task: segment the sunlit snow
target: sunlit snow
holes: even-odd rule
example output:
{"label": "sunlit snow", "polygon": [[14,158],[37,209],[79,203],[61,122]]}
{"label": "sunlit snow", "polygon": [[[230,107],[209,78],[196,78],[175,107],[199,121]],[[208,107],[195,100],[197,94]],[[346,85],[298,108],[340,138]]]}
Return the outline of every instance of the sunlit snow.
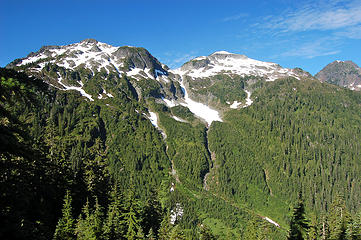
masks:
{"label": "sunlit snow", "polygon": [[176,105],[173,100],[169,100],[163,97],[162,98],[162,99],[166,104],[168,107],[172,107],[176,106]]}
{"label": "sunlit snow", "polygon": [[183,74],[180,75],[187,75],[194,78],[203,78],[210,77],[216,75],[220,73],[227,74],[235,74],[243,76],[248,76],[250,75],[264,77],[268,81],[273,81],[281,77],[292,76],[297,77],[297,76],[292,69],[283,68],[277,64],[269,62],[264,62],[249,58],[243,55],[235,54],[224,51],[219,51],[214,53],[209,56],[201,56],[192,60],[200,60],[209,59],[209,64],[205,67],[189,69],[186,65],[179,70],[177,70]]}
{"label": "sunlit snow", "polygon": [[[251,93],[247,90],[244,91],[248,94],[247,95],[246,101],[243,107],[247,107],[251,105],[253,102],[250,97],[251,97]],[[234,101],[230,107],[230,108],[235,109],[237,109],[241,104],[242,106],[242,102],[240,102]]]}
{"label": "sunlit snow", "polygon": [[154,112],[149,111],[150,116],[149,119],[151,122],[155,127],[159,127],[158,124],[158,118],[156,113]]}
{"label": "sunlit snow", "polygon": [[250,106],[253,102],[253,100],[249,97],[251,97],[251,93],[249,91],[245,90],[245,91],[247,94],[246,103],[244,107]]}
{"label": "sunlit snow", "polygon": [[202,103],[194,101],[193,100],[189,98],[186,88],[182,80],[180,84],[184,92],[184,103],[180,103],[182,105],[189,108],[189,110],[197,116],[205,120],[210,126],[213,121],[218,121],[222,122],[222,120],[219,115],[218,111],[212,109],[206,105]]}
{"label": "sunlit snow", "polygon": [[176,208],[171,210],[170,215],[170,222],[172,225],[175,224],[176,220],[181,219],[183,215],[184,211],[180,204],[181,203],[176,203]]}
{"label": "sunlit snow", "polygon": [[280,226],[278,223],[267,217],[262,218],[264,219],[277,227],[281,227]]}
{"label": "sunlit snow", "polygon": [[185,120],[180,118],[176,116],[173,116],[171,117],[177,121],[182,122],[188,122],[186,121]]}

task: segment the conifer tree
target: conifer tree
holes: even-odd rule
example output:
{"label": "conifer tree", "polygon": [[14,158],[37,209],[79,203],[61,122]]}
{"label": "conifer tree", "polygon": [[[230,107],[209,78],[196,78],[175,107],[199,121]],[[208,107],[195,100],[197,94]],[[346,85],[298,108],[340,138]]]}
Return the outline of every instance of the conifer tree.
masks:
{"label": "conifer tree", "polygon": [[308,222],[305,217],[305,209],[304,204],[302,198],[302,192],[301,194],[300,192],[297,206],[294,209],[292,218],[290,224],[290,230],[288,238],[290,240],[301,240],[306,239],[307,232],[309,228]]}
{"label": "conifer tree", "polygon": [[177,226],[176,224],[175,228],[174,226],[170,233],[169,240],[184,240],[186,239],[183,231],[178,224]]}
{"label": "conifer tree", "polygon": [[95,201],[95,209],[93,214],[94,228],[95,236],[96,234],[97,238],[101,238],[100,237],[103,231],[103,210],[98,201],[98,198],[96,198]]}
{"label": "conifer tree", "polygon": [[347,228],[346,233],[347,239],[352,240],[361,240],[361,211],[354,217],[353,221],[350,221]]}
{"label": "conifer tree", "polygon": [[[211,231],[206,225],[202,224],[199,226],[200,232],[200,238],[198,239],[203,240],[214,240],[216,239],[214,235],[213,235]],[[249,239],[251,239],[250,237]],[[253,239],[255,239],[254,237]]]}
{"label": "conifer tree", "polygon": [[135,239],[140,240],[145,240],[146,239],[143,231],[142,227],[139,227],[138,231],[136,235]]}
{"label": "conifer tree", "polygon": [[121,237],[125,235],[124,234],[125,230],[124,221],[122,217],[123,212],[123,208],[121,199],[121,195],[118,191],[118,189],[116,185],[114,185],[111,194],[111,200],[108,206],[107,215],[104,223],[103,232],[103,238],[108,240],[109,239],[121,239]]}
{"label": "conifer tree", "polygon": [[170,224],[169,219],[169,213],[165,215],[160,225],[160,227],[158,233],[158,239],[161,240],[168,240],[170,236],[170,234],[172,227]]}
{"label": "conifer tree", "polygon": [[124,206],[124,212],[123,214],[124,222],[127,228],[126,235],[125,235],[128,240],[131,240],[136,239],[136,235],[140,228],[141,216],[141,209],[139,200],[136,198],[134,190],[134,186],[132,182],[132,177],[131,179],[131,185],[129,189],[128,193]]}
{"label": "conifer tree", "polygon": [[150,228],[149,232],[146,237],[147,240],[155,240],[156,238],[152,228]]}
{"label": "conifer tree", "polygon": [[84,240],[91,239],[89,240],[94,240],[96,239],[95,230],[94,232],[95,227],[93,219],[93,215],[91,214],[88,199],[78,219],[77,226],[75,231],[77,236],[77,239]]}
{"label": "conifer tree", "polygon": [[334,240],[345,239],[346,235],[347,225],[350,219],[350,216],[346,209],[346,206],[342,196],[338,195],[334,200],[331,205],[330,211],[329,212],[328,221],[330,232],[329,238],[330,240]]}
{"label": "conifer tree", "polygon": [[74,219],[72,215],[72,205],[71,207],[72,202],[72,198],[69,191],[67,191],[65,196],[64,201],[62,212],[62,216],[59,220],[55,230],[54,239],[58,240],[59,239],[75,239],[75,226]]}
{"label": "conifer tree", "polygon": [[141,224],[145,232],[149,232],[151,228],[157,231],[159,229],[161,220],[162,220],[162,208],[159,201],[158,200],[156,194],[153,192],[151,192],[150,195],[145,204],[142,219],[143,219],[142,224]]}

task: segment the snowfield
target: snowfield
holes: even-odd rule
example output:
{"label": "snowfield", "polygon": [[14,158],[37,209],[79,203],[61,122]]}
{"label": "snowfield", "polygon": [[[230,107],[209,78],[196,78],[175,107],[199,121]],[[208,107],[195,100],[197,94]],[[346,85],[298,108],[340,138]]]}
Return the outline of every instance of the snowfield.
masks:
{"label": "snowfield", "polygon": [[[218,121],[222,122],[222,120],[220,116],[218,111],[212,109],[203,103],[197,102],[189,98],[187,90],[184,84],[183,80],[181,80],[180,85],[182,89],[184,92],[184,102],[179,104],[186,107],[193,113],[200,118],[201,118],[207,122],[209,126],[210,126],[213,121]],[[178,72],[175,69],[174,73]]]}

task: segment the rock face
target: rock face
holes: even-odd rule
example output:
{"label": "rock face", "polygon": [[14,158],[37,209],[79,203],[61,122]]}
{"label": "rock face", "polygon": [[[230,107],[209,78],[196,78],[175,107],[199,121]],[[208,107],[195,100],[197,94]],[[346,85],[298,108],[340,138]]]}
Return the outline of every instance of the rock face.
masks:
{"label": "rock face", "polygon": [[351,61],[334,61],[325,67],[318,73],[314,76],[322,82],[325,82],[336,85],[359,91],[361,90],[361,68]]}

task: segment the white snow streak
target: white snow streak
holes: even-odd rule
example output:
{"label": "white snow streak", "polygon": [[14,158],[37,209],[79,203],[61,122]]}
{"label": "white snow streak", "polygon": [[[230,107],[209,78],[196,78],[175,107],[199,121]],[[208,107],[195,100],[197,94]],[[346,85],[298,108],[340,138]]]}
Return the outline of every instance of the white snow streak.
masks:
{"label": "white snow streak", "polygon": [[177,121],[181,122],[185,122],[186,124],[187,121],[176,116],[173,116],[171,117]]}
{"label": "white snow streak", "polygon": [[280,226],[278,223],[267,217],[264,217],[263,219],[269,222],[277,227],[281,227]]}
{"label": "white snow streak", "polygon": [[246,104],[244,107],[250,106],[253,102],[253,100],[249,97],[251,97],[251,93],[247,90],[244,91],[247,93]]}

